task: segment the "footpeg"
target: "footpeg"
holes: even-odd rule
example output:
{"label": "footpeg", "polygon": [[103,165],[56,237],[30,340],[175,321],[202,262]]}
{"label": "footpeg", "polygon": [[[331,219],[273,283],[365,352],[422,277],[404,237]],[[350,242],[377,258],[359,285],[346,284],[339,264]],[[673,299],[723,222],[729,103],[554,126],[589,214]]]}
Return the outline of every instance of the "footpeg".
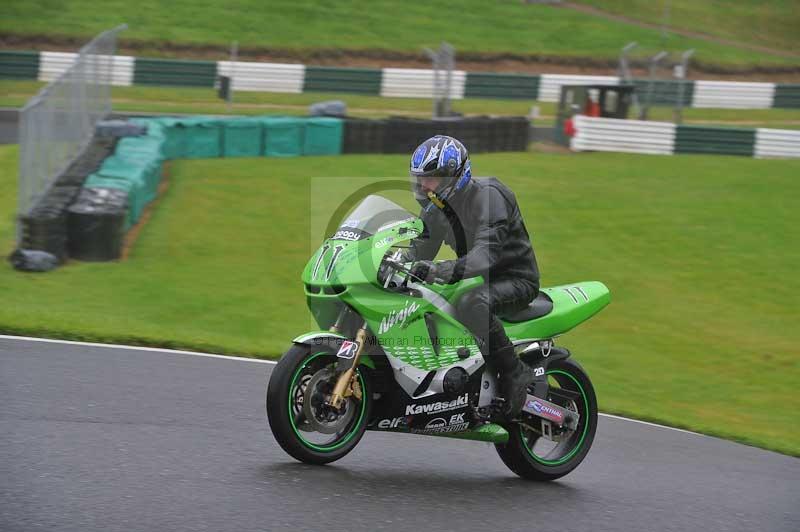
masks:
{"label": "footpeg", "polygon": [[480,407],[474,409],[474,414],[475,418],[481,421],[493,422],[498,421],[504,421],[505,417],[504,413],[506,408],[506,401],[501,397],[494,397],[490,404]]}

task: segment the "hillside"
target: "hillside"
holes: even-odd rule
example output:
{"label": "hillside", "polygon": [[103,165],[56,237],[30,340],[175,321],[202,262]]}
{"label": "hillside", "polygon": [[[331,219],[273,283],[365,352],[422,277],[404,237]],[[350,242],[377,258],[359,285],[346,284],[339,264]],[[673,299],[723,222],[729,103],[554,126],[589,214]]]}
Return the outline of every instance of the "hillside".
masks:
{"label": "hillside", "polygon": [[[294,57],[330,56],[349,51],[369,52],[376,57],[419,56],[423,47],[435,46],[444,39],[456,46],[460,58],[484,58],[491,61],[511,57],[536,58],[554,62],[575,62],[575,58],[614,61],[624,43],[638,41],[642,56],[664,49],[675,52],[695,47],[698,64],[737,66],[800,66],[800,59],[671,33],[665,40],[660,29],[603,17],[573,9],[511,1],[488,4],[482,0],[463,0],[456,5],[438,0],[400,4],[389,0],[344,0],[339,2],[274,0],[267,4],[258,0],[233,0],[229,2],[142,0],[134,3],[117,0],[108,0],[99,11],[96,2],[88,0],[51,1],[7,0],[0,21],[0,38],[6,47],[45,47],[60,43],[76,44],[102,30],[126,22],[131,28],[123,34],[123,49],[177,55],[190,51],[223,57],[232,41],[238,41],[244,55],[280,51]],[[705,16],[714,20],[713,25],[703,24],[703,17],[683,16],[682,6],[690,2],[674,2],[676,6],[670,24],[690,30],[712,25],[714,34],[748,43],[744,32],[755,11],[729,8],[713,2],[703,2]],[[797,47],[796,17],[789,2],[772,2],[769,9],[758,8],[760,24],[776,28],[765,41],[760,36],[756,42],[796,51]],[[609,3],[611,9],[645,21],[657,20],[657,10],[646,2],[618,2]],[[738,0],[730,3],[743,6],[755,3]]]}
{"label": "hillside", "polygon": [[664,24],[669,31],[701,35],[739,45],[773,49],[792,54],[800,59],[800,3],[796,0],[724,0],[665,0],[658,1],[646,0],[580,0],[566,3],[576,8],[589,7],[599,10],[597,14],[606,14],[660,27]]}

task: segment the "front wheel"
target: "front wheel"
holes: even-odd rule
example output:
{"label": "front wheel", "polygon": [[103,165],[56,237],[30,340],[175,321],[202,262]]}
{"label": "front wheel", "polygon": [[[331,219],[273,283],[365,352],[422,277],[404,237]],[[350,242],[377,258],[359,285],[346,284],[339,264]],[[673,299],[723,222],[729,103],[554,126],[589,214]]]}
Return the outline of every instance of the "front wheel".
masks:
{"label": "front wheel", "polygon": [[550,388],[561,388],[575,393],[570,395],[576,398],[566,407],[578,413],[580,420],[575,430],[558,435],[558,441],[553,441],[544,437],[538,427],[530,427],[514,424],[509,431],[508,443],[495,445],[501,459],[514,472],[525,479],[544,481],[555,480],[569,473],[579,465],[587,454],[591,446],[596,432],[598,415],[596,396],[592,385],[587,375],[579,364],[569,359],[554,361],[546,371]]}
{"label": "front wheel", "polygon": [[364,434],[369,416],[371,391],[365,370],[361,367],[355,369],[363,398],[348,397],[339,411],[335,411],[326,404],[336,382],[335,368],[337,360],[335,353],[323,347],[312,347],[304,345],[294,345],[286,352],[273,370],[267,389],[266,408],[269,425],[277,442],[290,455],[300,461],[313,464],[324,464],[340,459],[352,450]]}

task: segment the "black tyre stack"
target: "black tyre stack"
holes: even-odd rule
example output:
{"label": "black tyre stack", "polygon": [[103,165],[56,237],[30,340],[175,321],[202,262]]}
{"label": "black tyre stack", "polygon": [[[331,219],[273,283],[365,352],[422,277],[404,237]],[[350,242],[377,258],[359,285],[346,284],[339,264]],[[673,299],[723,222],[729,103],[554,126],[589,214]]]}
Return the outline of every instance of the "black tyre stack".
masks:
{"label": "black tyre stack", "polygon": [[126,225],[128,201],[127,193],[122,190],[103,188],[84,188],[74,203],[69,207],[67,220],[68,236],[68,248],[70,257],[85,261],[106,261],[120,258],[122,251]]}
{"label": "black tyre stack", "polygon": [[383,153],[387,127],[387,120],[377,120],[348,118],[345,123],[343,149],[343,153]]}
{"label": "black tyre stack", "polygon": [[409,154],[425,139],[438,134],[452,136],[462,141],[472,153],[507,151],[525,151],[528,145],[529,123],[527,117],[496,117],[479,116],[475,117],[449,117],[430,120],[404,117],[391,117],[387,119],[374,120],[357,118],[347,118],[345,124],[343,153],[370,153]]}
{"label": "black tyre stack", "polygon": [[67,257],[68,251],[67,210],[77,196],[86,177],[99,168],[103,160],[113,152],[117,139],[96,137],[76,161],[72,163],[64,173],[60,175],[46,193],[36,204],[30,212],[20,217],[21,227],[20,249],[44,251],[53,255],[62,263]]}

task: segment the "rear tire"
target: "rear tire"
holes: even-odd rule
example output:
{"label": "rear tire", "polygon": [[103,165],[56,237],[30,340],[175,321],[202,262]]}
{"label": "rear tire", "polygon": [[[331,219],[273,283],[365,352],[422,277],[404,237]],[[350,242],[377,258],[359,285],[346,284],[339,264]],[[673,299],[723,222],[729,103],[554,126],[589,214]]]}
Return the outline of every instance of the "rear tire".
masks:
{"label": "rear tire", "polygon": [[571,472],[583,461],[593,442],[597,426],[597,403],[595,393],[590,380],[580,365],[569,359],[555,361],[549,366],[546,373],[551,381],[555,380],[559,386],[579,393],[581,398],[575,402],[580,416],[578,427],[560,443],[556,444],[544,453],[537,451],[537,441],[540,437],[534,432],[515,424],[509,428],[509,438],[507,444],[496,444],[496,449],[503,462],[517,475],[528,480],[549,481],[557,479]]}
{"label": "rear tire", "polygon": [[[303,422],[303,403],[305,395],[303,386],[307,386],[314,372],[334,364],[337,359],[333,351],[324,347],[313,347],[298,344],[292,346],[282,357],[273,371],[267,387],[266,402],[266,409],[269,426],[277,442],[290,455],[299,461],[311,464],[326,464],[342,458],[354,448],[364,434],[370,414],[371,400],[371,388],[364,367],[356,368],[357,377],[363,393],[360,401],[353,397],[347,398],[347,409],[353,409],[352,419],[343,426],[342,430],[330,435],[310,430],[307,422]],[[314,441],[311,436],[320,437],[326,441]]]}

